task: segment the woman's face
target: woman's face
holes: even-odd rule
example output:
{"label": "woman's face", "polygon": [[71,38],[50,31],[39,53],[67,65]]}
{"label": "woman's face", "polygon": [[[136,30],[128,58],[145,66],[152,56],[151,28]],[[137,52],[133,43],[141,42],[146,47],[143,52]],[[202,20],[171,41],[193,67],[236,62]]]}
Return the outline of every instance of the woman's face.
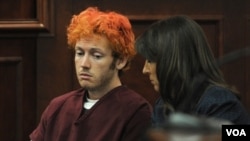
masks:
{"label": "woman's face", "polygon": [[156,69],[156,64],[155,62],[151,62],[148,60],[146,60],[143,68],[143,74],[147,74],[148,75],[151,82],[155,90],[155,91],[159,92],[159,83],[157,78]]}

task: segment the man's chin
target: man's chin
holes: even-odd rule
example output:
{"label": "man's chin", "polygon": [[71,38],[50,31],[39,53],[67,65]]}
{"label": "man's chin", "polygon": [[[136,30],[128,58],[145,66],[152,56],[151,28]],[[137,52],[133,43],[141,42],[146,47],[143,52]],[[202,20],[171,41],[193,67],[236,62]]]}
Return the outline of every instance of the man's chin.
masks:
{"label": "man's chin", "polygon": [[86,90],[93,90],[93,87],[86,85],[82,85],[80,86]]}
{"label": "man's chin", "polygon": [[88,85],[84,84],[80,84],[81,87],[85,89],[89,89],[91,87]]}

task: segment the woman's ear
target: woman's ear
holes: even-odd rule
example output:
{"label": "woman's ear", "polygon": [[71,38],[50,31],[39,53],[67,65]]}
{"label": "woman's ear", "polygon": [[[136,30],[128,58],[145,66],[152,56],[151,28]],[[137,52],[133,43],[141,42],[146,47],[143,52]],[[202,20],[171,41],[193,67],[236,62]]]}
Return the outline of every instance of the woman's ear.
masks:
{"label": "woman's ear", "polygon": [[119,70],[123,69],[127,64],[128,62],[128,58],[126,57],[122,57],[124,58],[118,58],[116,62],[116,68]]}

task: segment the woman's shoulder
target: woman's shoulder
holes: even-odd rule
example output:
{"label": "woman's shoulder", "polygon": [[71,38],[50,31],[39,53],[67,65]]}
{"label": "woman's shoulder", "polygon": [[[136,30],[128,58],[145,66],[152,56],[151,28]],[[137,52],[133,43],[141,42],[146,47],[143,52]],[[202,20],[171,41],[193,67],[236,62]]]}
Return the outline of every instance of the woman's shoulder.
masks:
{"label": "woman's shoulder", "polygon": [[205,115],[210,117],[214,117],[228,120],[234,123],[250,123],[249,116],[249,115],[241,102],[235,94],[230,90],[229,89],[218,86],[212,86],[207,89],[206,90],[198,103],[196,107],[196,110],[197,114],[201,115]]}
{"label": "woman's shoulder", "polygon": [[211,86],[207,88],[201,98],[200,101],[206,101],[211,103],[212,102],[218,102],[220,103],[224,101],[237,101],[239,100],[236,94],[233,93],[230,89],[219,86]]}

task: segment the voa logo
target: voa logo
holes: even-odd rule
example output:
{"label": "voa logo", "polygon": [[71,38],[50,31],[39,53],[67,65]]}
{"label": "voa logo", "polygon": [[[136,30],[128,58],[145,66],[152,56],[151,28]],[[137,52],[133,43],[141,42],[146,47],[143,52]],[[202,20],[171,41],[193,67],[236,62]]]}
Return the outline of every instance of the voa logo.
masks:
{"label": "voa logo", "polygon": [[226,129],[226,132],[228,136],[246,136],[246,133],[244,129]]}

